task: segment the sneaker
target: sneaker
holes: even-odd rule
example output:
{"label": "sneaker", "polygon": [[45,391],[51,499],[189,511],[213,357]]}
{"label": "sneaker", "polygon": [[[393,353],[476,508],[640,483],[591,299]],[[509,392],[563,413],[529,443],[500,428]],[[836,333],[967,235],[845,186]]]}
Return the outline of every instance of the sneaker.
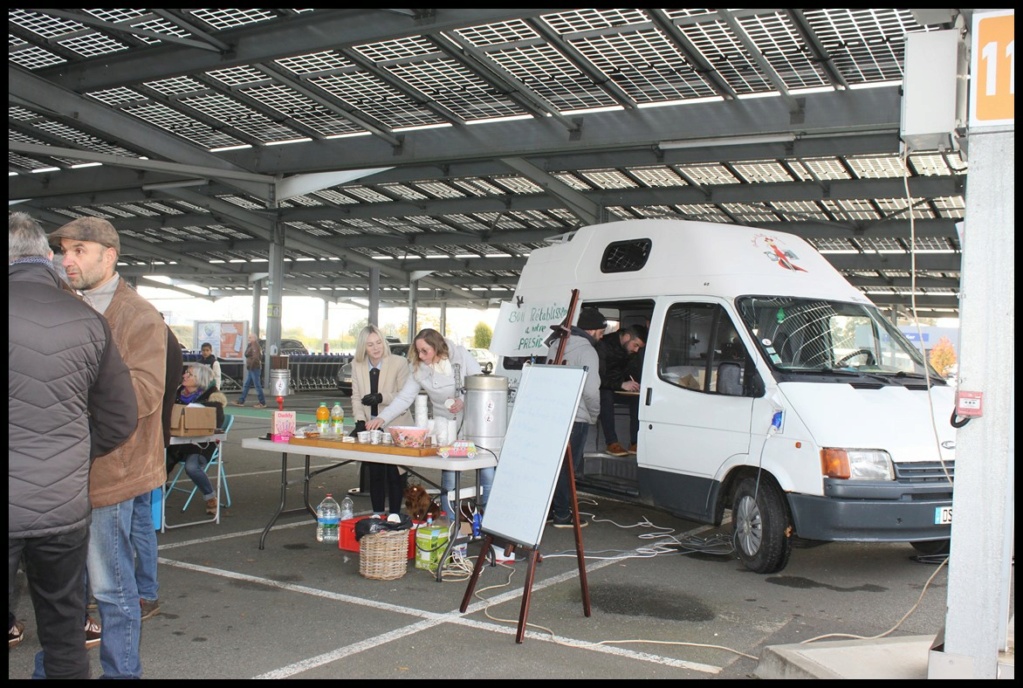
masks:
{"label": "sneaker", "polygon": [[264,403],[258,403],[254,405],[254,408],[261,409],[266,408],[266,404]]}
{"label": "sneaker", "polygon": [[217,515],[217,501],[216,496],[206,500],[206,515]]}
{"label": "sneaker", "polygon": [[158,614],[160,609],[159,599],[149,600],[140,598],[141,620],[144,621]]}
{"label": "sneaker", "polygon": [[623,457],[628,455],[628,451],[618,442],[613,442],[607,446],[605,453],[617,457]]}
{"label": "sneaker", "polygon": [[637,453],[637,444],[633,443],[628,450],[628,453],[632,455],[636,455]]}
{"label": "sneaker", "polygon": [[21,620],[16,620],[9,630],[9,649],[13,648],[21,644],[25,637],[24,624]]}
{"label": "sneaker", "polygon": [[245,405],[244,401],[238,401],[236,402],[231,402],[232,407],[233,406],[240,407],[244,407]]}
{"label": "sneaker", "polygon": [[473,522],[474,514],[474,509],[467,503],[463,503],[460,508],[460,511],[462,519],[463,520],[471,524]]}
{"label": "sneaker", "polygon": [[[554,528],[572,528],[574,524],[571,514],[563,518],[556,516],[553,517],[552,524]],[[588,521],[580,521],[580,528],[584,528],[588,525]]]}
{"label": "sneaker", "polygon": [[95,621],[90,617],[87,617],[85,623],[85,635],[86,639],[85,644],[86,648],[91,649],[101,644],[101,632],[102,630],[100,624]]}

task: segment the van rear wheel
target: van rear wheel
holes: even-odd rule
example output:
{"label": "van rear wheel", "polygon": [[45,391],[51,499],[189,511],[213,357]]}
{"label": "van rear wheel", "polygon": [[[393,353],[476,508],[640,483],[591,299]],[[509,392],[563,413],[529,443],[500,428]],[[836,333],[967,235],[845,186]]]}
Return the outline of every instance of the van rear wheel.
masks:
{"label": "van rear wheel", "polygon": [[739,483],[733,495],[732,510],[734,540],[740,560],[749,569],[757,573],[773,573],[781,570],[788,564],[793,542],[789,536],[790,526],[783,494],[772,480],[761,479],[758,484],[755,478],[746,478]]}

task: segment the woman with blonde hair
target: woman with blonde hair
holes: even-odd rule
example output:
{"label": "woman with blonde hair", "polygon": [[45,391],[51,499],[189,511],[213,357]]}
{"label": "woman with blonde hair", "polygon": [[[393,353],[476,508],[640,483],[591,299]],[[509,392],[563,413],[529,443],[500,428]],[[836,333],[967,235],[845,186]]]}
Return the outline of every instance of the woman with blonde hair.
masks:
{"label": "woman with blonde hair", "polygon": [[[352,364],[352,414],[356,424],[353,434],[367,429],[367,422],[377,418],[379,409],[392,402],[409,377],[409,366],[405,358],[391,355],[390,348],[382,332],[374,325],[368,325],[359,332]],[[383,514],[385,507],[385,495],[391,513],[400,514],[405,483],[396,466],[369,462],[367,465],[371,506],[374,513]],[[412,425],[411,415],[406,411],[385,424]]]}
{"label": "woman with blonde hair", "polygon": [[[405,412],[414,402],[420,391],[425,392],[430,400],[433,418],[438,422],[456,419],[460,434],[463,416],[464,402],[461,389],[456,388],[458,384],[463,384],[466,376],[483,374],[480,365],[465,347],[456,344],[433,328],[425,328],[417,334],[409,351],[408,358],[411,370],[411,374],[403,387],[392,402],[380,411],[378,418],[366,424],[368,428],[378,427]],[[441,489],[441,505],[453,522],[455,518],[448,495],[455,485],[455,472],[442,470]],[[485,505],[494,474],[493,467],[480,471],[481,507]],[[456,382],[456,365],[459,378]],[[449,437],[449,443],[457,438]]]}

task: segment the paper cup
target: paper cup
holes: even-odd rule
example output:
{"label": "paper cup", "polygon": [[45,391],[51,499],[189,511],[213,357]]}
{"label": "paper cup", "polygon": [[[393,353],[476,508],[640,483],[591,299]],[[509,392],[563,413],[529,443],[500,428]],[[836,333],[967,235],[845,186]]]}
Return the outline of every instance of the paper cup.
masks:
{"label": "paper cup", "polygon": [[371,444],[376,445],[381,444],[383,435],[384,434],[381,430],[377,429],[370,432],[370,440]]}
{"label": "paper cup", "polygon": [[357,433],[358,441],[361,443],[369,443],[371,439],[371,431],[361,431]]}

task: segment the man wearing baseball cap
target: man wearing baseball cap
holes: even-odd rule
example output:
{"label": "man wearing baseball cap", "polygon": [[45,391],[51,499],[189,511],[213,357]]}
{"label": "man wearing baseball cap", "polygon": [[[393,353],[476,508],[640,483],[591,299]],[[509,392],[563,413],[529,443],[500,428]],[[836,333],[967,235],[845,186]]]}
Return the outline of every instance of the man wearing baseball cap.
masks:
{"label": "man wearing baseball cap", "polygon": [[106,219],[84,216],[68,223],[49,235],[50,244],[60,247],[69,284],[79,292],[88,304],[105,315],[122,358],[130,370],[138,408],[138,422],[135,432],[118,448],[95,459],[90,477],[90,496],[93,508],[87,566],[90,585],[98,604],[102,625],[100,660],[104,678],[142,678],[139,644],[141,625],[140,599],[135,576],[135,551],[131,537],[133,521],[149,522],[148,535],[155,553],[155,533],[151,513],[151,493],[166,481],[162,419],[167,353],[166,326],[160,313],[120,277],[115,270],[121,247],[118,233]]}

